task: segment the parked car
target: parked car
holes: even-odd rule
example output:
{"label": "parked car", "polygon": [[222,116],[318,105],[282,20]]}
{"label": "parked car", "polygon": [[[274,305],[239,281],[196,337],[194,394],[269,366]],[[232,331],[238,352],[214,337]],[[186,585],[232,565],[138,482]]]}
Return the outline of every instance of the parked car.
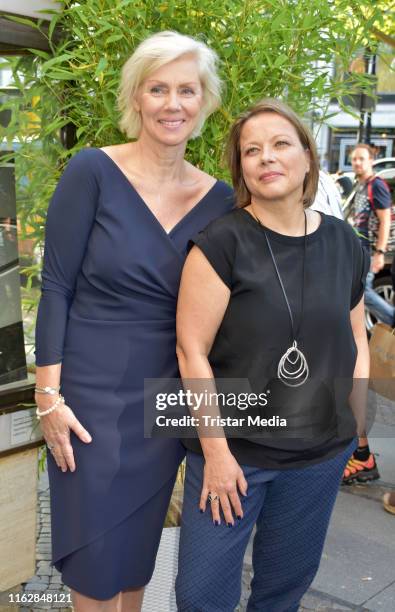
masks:
{"label": "parked car", "polygon": [[[382,170],[395,169],[395,157],[389,157],[385,158],[379,158],[373,161],[373,168],[375,173],[381,172]],[[339,177],[337,174],[332,175],[332,179],[333,177],[336,183],[340,177],[351,179],[352,183],[355,179],[355,174],[352,170],[347,172],[343,172]]]}
{"label": "parked car", "polygon": [[[382,296],[388,303],[394,304],[394,294],[391,273],[391,267],[393,259],[395,255],[395,250],[388,250],[385,256],[385,266],[380,272],[376,274],[374,282],[374,287],[378,294]],[[393,203],[395,202],[395,165],[394,167],[376,172],[376,175],[385,180],[390,189]],[[344,218],[351,223],[352,211],[352,202],[354,194],[354,190],[344,202],[343,207]],[[370,331],[376,321],[375,317],[366,309],[365,316],[367,330]],[[393,159],[395,164],[395,158],[387,158],[387,160]],[[385,160],[376,160],[380,162]]]}
{"label": "parked car", "polygon": [[394,169],[395,167],[395,157],[390,157],[386,158],[381,158],[377,159],[373,162],[373,166],[374,170],[376,173],[380,171],[390,169]]}

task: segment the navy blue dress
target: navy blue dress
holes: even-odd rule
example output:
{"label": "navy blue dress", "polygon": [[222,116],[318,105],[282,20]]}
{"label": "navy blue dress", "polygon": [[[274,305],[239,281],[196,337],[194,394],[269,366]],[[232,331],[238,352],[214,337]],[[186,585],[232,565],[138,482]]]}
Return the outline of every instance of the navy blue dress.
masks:
{"label": "navy blue dress", "polygon": [[184,447],[175,439],[144,438],[143,379],[178,376],[176,353],[175,318],[178,288],[189,239],[213,220],[233,208],[233,191],[219,180],[190,212],[167,234],[125,175],[102,149],[88,148],[82,150],[71,159],[58,184],[48,210],[41,297],[36,326],[36,364],[40,366],[61,363],[61,391],[77,418],[92,436],[93,442],[85,445],[72,431],[71,438],[77,471],[62,473],[49,452],[47,457],[51,492],[52,564],[61,572],[64,583],[87,596],[105,600],[123,589],[144,586],[151,578],[163,522],[177,469],[184,456]]}

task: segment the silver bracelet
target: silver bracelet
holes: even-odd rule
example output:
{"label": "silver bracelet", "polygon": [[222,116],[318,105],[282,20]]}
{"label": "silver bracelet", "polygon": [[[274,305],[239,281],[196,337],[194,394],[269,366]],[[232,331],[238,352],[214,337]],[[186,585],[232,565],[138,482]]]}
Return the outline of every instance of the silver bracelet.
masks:
{"label": "silver bracelet", "polygon": [[59,392],[60,388],[60,386],[56,387],[47,386],[43,387],[36,386],[35,389],[35,390],[37,393],[54,395]]}
{"label": "silver bracelet", "polygon": [[62,404],[64,404],[64,398],[61,394],[59,396],[53,405],[48,409],[40,412],[37,406],[36,415],[38,419],[43,416],[47,415],[51,413],[55,410]]}

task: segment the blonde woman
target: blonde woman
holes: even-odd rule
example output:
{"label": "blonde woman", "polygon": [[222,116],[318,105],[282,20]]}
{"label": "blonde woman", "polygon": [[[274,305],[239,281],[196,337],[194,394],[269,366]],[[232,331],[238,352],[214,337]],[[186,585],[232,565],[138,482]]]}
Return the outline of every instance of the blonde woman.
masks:
{"label": "blonde woman", "polygon": [[[243,556],[255,525],[252,590],[247,612],[296,612],[318,568],[327,529],[345,464],[356,443],[354,419],[348,401],[354,377],[367,379],[369,374],[367,340],[364,325],[363,293],[368,264],[352,228],[339,219],[309,209],[316,194],[319,168],[314,140],[298,116],[282,102],[266,98],[237,118],[230,133],[228,157],[239,208],[210,223],[195,239],[182,274],[177,315],[178,358],[182,377],[212,386],[214,379],[249,382],[251,402],[243,412],[231,409],[239,434],[232,434],[232,422],[222,433],[214,418],[215,438],[207,428],[199,427],[200,439],[185,439],[188,450],[177,586],[178,612],[233,612],[239,601]],[[263,424],[246,427],[240,419],[253,414]],[[342,385],[335,385],[336,398],[333,404],[332,388],[339,377]],[[220,405],[225,417],[230,414],[225,401]],[[203,405],[204,410],[211,416],[215,407]],[[278,416],[287,428],[276,426]]]}
{"label": "blonde woman", "polygon": [[179,280],[190,237],[232,207],[232,189],[187,162],[184,157],[188,139],[199,135],[205,119],[216,109],[221,99],[216,54],[201,42],[175,32],[161,32],[144,40],[123,67],[119,94],[120,126],[129,140],[123,144],[82,150],[71,159],[56,189],[48,211],[41,301],[38,313],[36,343],[37,383],[36,398],[44,436],[49,449],[48,464],[51,491],[52,561],[72,591],[74,611],[140,610],[144,587],[152,576],[163,523],[178,467],[185,453],[178,439],[144,439],[144,378],[177,377],[175,317]]}

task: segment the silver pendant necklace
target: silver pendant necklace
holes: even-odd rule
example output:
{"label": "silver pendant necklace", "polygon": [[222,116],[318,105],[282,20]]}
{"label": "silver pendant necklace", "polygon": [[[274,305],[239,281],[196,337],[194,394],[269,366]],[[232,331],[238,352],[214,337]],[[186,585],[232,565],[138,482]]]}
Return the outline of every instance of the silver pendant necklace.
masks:
{"label": "silver pendant necklace", "polygon": [[286,385],[290,387],[297,387],[303,385],[309,376],[309,369],[306,357],[298,347],[296,338],[301,327],[303,317],[304,307],[305,271],[306,248],[307,242],[307,216],[304,210],[305,220],[303,266],[302,278],[303,280],[302,286],[301,315],[299,323],[298,330],[295,331],[294,321],[290,305],[272,249],[267,233],[264,226],[256,215],[251,205],[253,215],[263,230],[276,273],[282,290],[290,318],[293,340],[291,345],[285,352],[280,359],[277,369],[277,377]]}

